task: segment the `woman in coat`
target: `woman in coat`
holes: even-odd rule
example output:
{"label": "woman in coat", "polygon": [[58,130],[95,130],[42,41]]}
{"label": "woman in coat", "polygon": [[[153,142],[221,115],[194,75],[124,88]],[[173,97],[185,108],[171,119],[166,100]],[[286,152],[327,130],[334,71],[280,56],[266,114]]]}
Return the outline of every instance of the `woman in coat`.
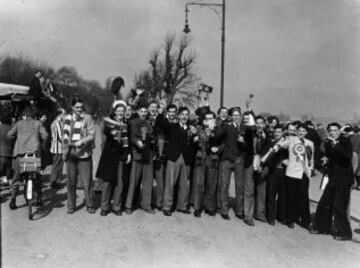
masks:
{"label": "woman in coat", "polygon": [[110,211],[110,203],[112,199],[113,201],[112,209],[114,214],[120,216],[121,214],[123,183],[123,171],[125,163],[129,163],[131,159],[128,140],[128,126],[125,122],[125,114],[126,106],[119,102],[114,108],[113,114],[109,117],[104,119],[104,134],[106,138],[105,144],[101,155],[96,175],[96,177],[101,178],[103,181],[101,204],[101,216],[106,216]]}

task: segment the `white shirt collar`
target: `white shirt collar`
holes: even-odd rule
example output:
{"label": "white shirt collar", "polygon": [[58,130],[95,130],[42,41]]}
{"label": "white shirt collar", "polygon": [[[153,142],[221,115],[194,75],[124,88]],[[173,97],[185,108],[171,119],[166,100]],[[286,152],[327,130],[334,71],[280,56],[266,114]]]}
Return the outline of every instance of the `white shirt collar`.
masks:
{"label": "white shirt collar", "polygon": [[186,130],[187,130],[188,125],[187,127],[187,125],[182,123],[182,122],[179,121],[179,123],[181,127],[182,128]]}

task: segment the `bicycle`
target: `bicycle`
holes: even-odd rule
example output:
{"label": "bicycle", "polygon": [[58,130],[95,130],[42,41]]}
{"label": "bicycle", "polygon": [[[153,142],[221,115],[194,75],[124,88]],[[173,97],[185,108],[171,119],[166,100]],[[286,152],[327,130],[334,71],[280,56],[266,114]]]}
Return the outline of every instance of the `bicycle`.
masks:
{"label": "bicycle", "polygon": [[33,153],[27,153],[22,157],[20,159],[20,174],[24,183],[24,197],[28,206],[28,216],[29,220],[33,220],[32,206],[33,208],[34,203],[39,197],[41,190],[41,176],[40,172],[41,164],[40,157]]}

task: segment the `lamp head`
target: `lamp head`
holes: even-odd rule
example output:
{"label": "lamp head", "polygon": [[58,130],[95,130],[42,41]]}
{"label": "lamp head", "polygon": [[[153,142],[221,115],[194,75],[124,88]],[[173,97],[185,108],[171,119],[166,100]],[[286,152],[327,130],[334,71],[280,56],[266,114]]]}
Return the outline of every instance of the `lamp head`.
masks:
{"label": "lamp head", "polygon": [[191,31],[188,24],[186,22],[183,32],[186,34],[190,33]]}

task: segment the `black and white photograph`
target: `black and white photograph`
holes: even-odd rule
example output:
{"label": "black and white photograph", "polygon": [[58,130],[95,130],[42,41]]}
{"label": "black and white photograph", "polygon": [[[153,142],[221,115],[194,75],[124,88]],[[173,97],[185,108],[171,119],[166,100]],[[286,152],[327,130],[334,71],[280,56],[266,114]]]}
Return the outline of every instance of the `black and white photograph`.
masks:
{"label": "black and white photograph", "polygon": [[189,268],[250,267],[360,267],[360,0],[31,0],[0,0],[0,252],[0,266],[5,268],[60,267]]}

